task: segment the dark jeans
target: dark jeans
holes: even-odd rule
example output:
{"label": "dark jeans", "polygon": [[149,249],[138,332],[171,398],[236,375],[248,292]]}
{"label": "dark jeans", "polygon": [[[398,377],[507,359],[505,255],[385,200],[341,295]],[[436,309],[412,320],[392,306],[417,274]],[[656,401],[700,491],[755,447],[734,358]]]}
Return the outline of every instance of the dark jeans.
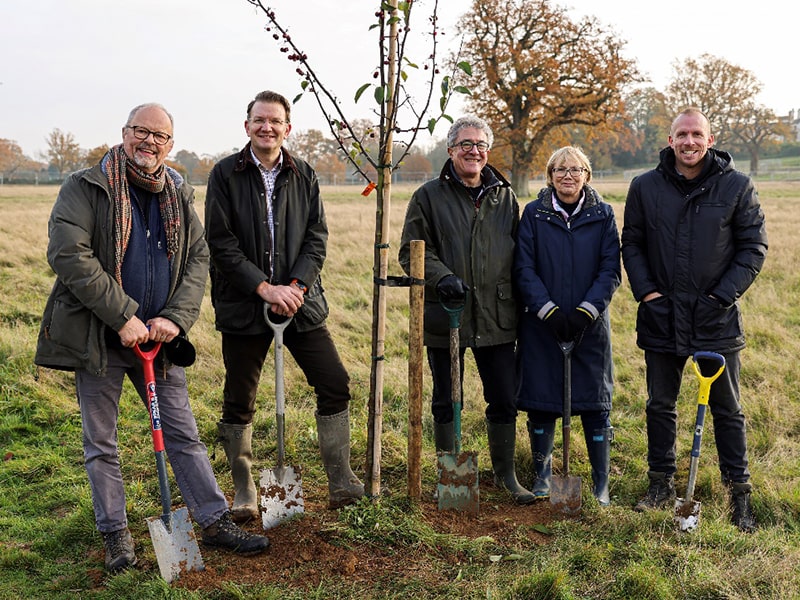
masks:
{"label": "dark jeans", "polygon": [[[514,343],[508,343],[489,347],[471,348],[481,380],[486,404],[485,416],[488,421],[497,424],[507,424],[516,422],[517,412],[515,398],[517,382],[515,363]],[[432,413],[435,423],[445,424],[453,421],[452,389],[449,348],[428,348],[427,354],[433,382],[432,401]],[[462,382],[463,378],[465,348],[460,349],[460,365]],[[463,385],[462,387],[462,407],[463,405]]]}
{"label": "dark jeans", "polygon": [[[293,321],[284,331],[284,345],[303,372],[309,385],[314,389],[317,399],[317,412],[322,416],[337,414],[348,408],[350,399],[349,377],[327,328],[323,326],[310,331],[298,332]],[[222,334],[222,353],[226,370],[222,414],[222,422],[237,424],[251,423],[255,413],[256,394],[263,365],[274,336],[271,331],[265,334],[247,335]]]}
{"label": "dark jeans", "polygon": [[[686,361],[691,357],[645,351],[648,399],[646,409],[648,444],[648,461],[650,470],[671,475],[676,471],[677,400]],[[709,397],[709,408],[713,418],[714,434],[722,480],[726,483],[749,481],[750,474],[748,468],[745,418],[739,402],[739,386],[740,358],[738,352],[723,354],[727,364],[722,374],[711,386]],[[687,443],[692,443],[687,431]],[[696,402],[691,406],[696,410]]]}

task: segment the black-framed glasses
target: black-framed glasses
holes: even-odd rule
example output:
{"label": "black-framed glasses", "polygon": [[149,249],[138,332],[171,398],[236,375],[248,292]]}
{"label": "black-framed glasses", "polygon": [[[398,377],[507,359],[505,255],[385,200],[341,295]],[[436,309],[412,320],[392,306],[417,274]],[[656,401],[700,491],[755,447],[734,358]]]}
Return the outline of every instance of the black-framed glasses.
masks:
{"label": "black-framed glasses", "polygon": [[557,167],[552,170],[553,174],[560,178],[565,177],[568,172],[573,178],[577,178],[582,174],[588,172],[588,170],[584,168],[580,167],[573,167],[569,168],[563,167]]}
{"label": "black-framed glasses", "polygon": [[478,152],[487,152],[489,149],[489,144],[483,141],[475,142],[469,140],[465,140],[455,144],[453,147],[459,147],[462,151],[467,152],[471,152],[473,148],[477,148]]}
{"label": "black-framed glasses", "polygon": [[151,134],[156,145],[162,146],[168,143],[173,137],[163,132],[152,131],[144,127],[126,125],[126,128],[131,129],[135,138],[144,142]]}

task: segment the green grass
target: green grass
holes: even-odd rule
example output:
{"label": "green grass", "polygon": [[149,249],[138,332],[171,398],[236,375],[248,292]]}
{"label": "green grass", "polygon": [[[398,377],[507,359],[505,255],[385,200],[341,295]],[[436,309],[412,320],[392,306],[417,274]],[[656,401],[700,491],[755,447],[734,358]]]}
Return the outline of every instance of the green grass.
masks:
{"label": "green grass", "polygon": [[[768,223],[771,249],[763,272],[742,302],[749,345],[742,353],[742,400],[747,418],[754,508],[761,527],[751,535],[743,535],[728,523],[726,494],[719,477],[711,423],[707,423],[696,493],[702,501],[702,526],[689,536],[675,533],[669,511],[638,515],[630,509],[646,488],[645,388],[642,352],[635,346],[635,304],[625,281],[611,304],[616,383],[612,420],[617,435],[612,451],[612,506],[602,511],[587,496],[582,518],[554,522],[544,531],[548,542],[530,546],[524,536],[470,539],[433,532],[405,496],[407,409],[407,289],[388,289],[381,477],[392,494],[344,511],[326,535],[343,548],[369,543],[389,553],[419,557],[437,578],[434,586],[421,578],[376,571],[369,587],[331,577],[313,589],[301,589],[290,579],[275,587],[245,585],[232,580],[216,591],[193,592],[165,584],[155,569],[133,571],[111,577],[103,571],[102,541],[94,526],[91,498],[82,463],[80,421],[71,374],[36,369],[32,362],[40,315],[53,278],[45,259],[47,215],[58,188],[0,186],[0,425],[0,598],[71,598],[324,599],[333,598],[649,599],[800,599],[800,395],[797,359],[800,354],[800,278],[795,267],[800,261],[800,184],[758,184]],[[331,234],[329,256],[323,275],[332,310],[329,324],[352,379],[354,465],[362,464],[366,453],[367,400],[369,396],[373,251],[375,218],[374,195],[365,200],[355,188],[325,188]],[[160,513],[149,431],[144,409],[130,386],[125,386],[120,421],[120,447],[131,527],[137,540],[147,540],[146,518]],[[191,336],[198,349],[198,361],[189,371],[189,384],[200,433],[212,451],[224,374],[209,299]],[[304,466],[304,486],[324,495],[313,413],[314,401],[301,373],[287,356],[287,455]],[[490,464],[482,423],[484,406],[474,365],[468,357],[465,381],[464,447],[479,451],[481,466]],[[687,369],[679,404],[678,490],[685,489],[697,388],[693,374]],[[268,401],[262,400],[255,424],[255,454],[260,457],[274,457],[274,418]],[[390,273],[400,274],[395,252],[410,188],[393,188]],[[423,487],[431,489],[437,481],[428,401],[423,404]],[[574,433],[574,471],[588,482],[590,472],[578,421]],[[529,482],[530,450],[520,416],[518,454],[520,477]],[[622,221],[625,185],[598,183]],[[224,490],[232,492],[223,451],[218,447],[211,460]],[[273,397],[271,370],[265,370],[259,398]],[[154,565],[152,550],[140,542],[140,552]],[[426,374],[424,396],[430,396],[430,380]]]}

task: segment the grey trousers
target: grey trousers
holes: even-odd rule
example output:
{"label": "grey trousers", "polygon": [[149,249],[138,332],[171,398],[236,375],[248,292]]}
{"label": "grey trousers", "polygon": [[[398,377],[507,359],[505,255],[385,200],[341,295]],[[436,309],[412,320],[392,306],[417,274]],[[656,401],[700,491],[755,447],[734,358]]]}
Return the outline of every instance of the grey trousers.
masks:
{"label": "grey trousers", "polygon": [[[143,400],[141,418],[146,424],[149,420],[142,364],[131,349],[109,347],[108,352],[108,368],[105,376],[97,376],[85,370],[76,370],[76,389],[82,419],[84,462],[91,488],[97,529],[101,532],[111,532],[127,527],[126,502],[118,449],[117,423],[119,414],[119,404],[124,378],[126,374]],[[197,425],[190,406],[184,369],[173,366],[165,375],[156,357],[156,387],[166,453],[182,496],[195,521],[203,528],[215,523],[228,509],[227,501],[218,485],[209,460],[206,446],[199,439]],[[149,476],[157,482],[155,463]]]}

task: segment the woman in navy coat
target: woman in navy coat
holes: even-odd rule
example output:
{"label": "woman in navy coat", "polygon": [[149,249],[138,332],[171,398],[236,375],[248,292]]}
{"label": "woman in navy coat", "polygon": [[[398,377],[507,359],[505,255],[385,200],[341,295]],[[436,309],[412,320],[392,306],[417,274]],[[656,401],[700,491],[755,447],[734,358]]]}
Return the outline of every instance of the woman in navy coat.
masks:
{"label": "woman in navy coat", "polygon": [[541,190],[536,200],[525,206],[520,224],[514,264],[515,282],[523,312],[519,326],[518,363],[521,380],[518,395],[518,409],[528,413],[528,426],[536,478],[532,491],[540,498],[550,497],[551,462],[556,419],[562,415],[564,392],[563,378],[564,356],[560,343],[575,341],[572,357],[572,413],[581,416],[588,453],[592,467],[593,492],[601,506],[610,504],[608,481],[610,465],[610,444],[613,434],[609,416],[612,406],[613,368],[608,305],[621,280],[620,241],[613,210],[589,184],[592,174],[589,160],[579,148],[568,146],[555,151],[547,162],[547,187]]}

